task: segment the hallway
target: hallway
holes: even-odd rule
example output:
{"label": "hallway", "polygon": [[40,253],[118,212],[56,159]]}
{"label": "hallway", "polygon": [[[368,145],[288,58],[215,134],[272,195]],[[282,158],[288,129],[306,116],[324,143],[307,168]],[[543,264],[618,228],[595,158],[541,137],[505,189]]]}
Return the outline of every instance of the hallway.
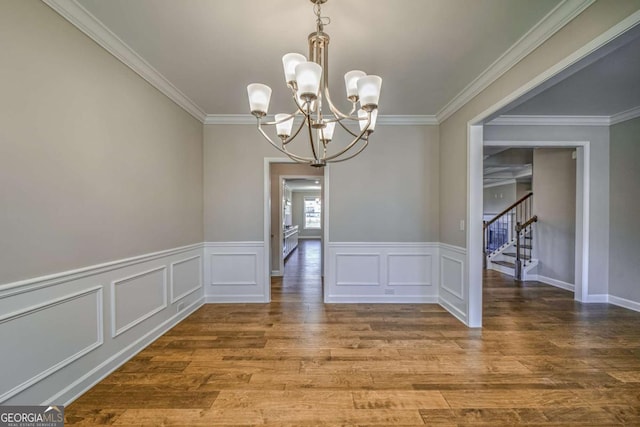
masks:
{"label": "hallway", "polygon": [[[309,242],[292,254],[285,279],[274,279],[272,304],[206,304],[80,398],[66,409],[67,425],[94,425],[103,424],[149,426],[272,425],[519,425],[640,425],[640,313],[602,304],[583,305],[572,300],[571,293],[534,282],[517,284],[496,272],[485,273],[485,327],[481,330],[468,329],[438,305],[384,304],[322,304],[319,270],[319,245]],[[308,256],[313,261],[303,266],[301,260]]]}
{"label": "hallway", "polygon": [[272,278],[272,302],[285,302],[309,304],[322,304],[323,300],[321,261],[322,257],[322,244],[321,240],[309,239],[301,239],[297,247],[285,261],[284,274],[282,278]]}

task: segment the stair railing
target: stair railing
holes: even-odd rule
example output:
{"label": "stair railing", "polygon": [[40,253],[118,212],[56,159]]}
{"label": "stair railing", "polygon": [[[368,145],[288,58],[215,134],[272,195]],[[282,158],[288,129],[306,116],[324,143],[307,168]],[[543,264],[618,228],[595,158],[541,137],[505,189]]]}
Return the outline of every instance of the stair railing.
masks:
{"label": "stair railing", "polygon": [[[531,228],[533,223],[537,222],[538,218],[537,215],[535,215],[521,225],[520,221],[516,223],[515,232],[516,230],[516,247],[515,274],[515,280],[522,280],[522,274],[523,264],[531,260],[532,245],[521,245],[521,240],[526,238],[527,234],[531,234]],[[522,254],[522,249],[524,249],[524,257]]]}
{"label": "stair railing", "polygon": [[501,212],[492,219],[488,221],[483,221],[483,243],[484,267],[486,267],[488,257],[514,241],[518,235],[516,228],[517,223],[524,224],[532,218],[533,200],[533,193],[531,192],[519,199]]}

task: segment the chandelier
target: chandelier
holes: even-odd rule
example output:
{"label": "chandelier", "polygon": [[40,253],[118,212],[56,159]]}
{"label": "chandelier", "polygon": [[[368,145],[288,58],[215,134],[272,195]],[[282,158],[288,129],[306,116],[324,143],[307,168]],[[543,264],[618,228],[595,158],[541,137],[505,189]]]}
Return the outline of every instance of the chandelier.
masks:
{"label": "chandelier", "polygon": [[[314,5],[314,12],[316,16],[316,31],[308,36],[309,58],[299,53],[288,53],[282,57],[286,84],[291,91],[295,109],[292,113],[275,114],[274,121],[264,121],[267,114],[272,90],[269,86],[257,83],[250,84],[247,88],[251,113],[256,117],[258,130],[272,146],[298,163],[306,163],[316,167],[322,167],[331,162],[340,162],[353,158],[365,149],[376,124],[378,103],[382,80],[379,76],[369,75],[359,70],[348,71],[345,75],[346,95],[352,106],[348,114],[343,113],[332,103],[328,85],[328,53],[329,35],[322,30],[330,23],[330,18],[321,16],[321,5],[328,0],[310,0]],[[311,156],[296,155],[290,151],[291,143],[305,127],[307,130]],[[330,144],[333,138],[336,123],[354,138],[350,143],[333,150]],[[264,131],[263,126],[274,126],[281,143],[277,143]],[[358,124],[359,130],[353,131],[346,125],[350,122]],[[302,117],[301,121],[294,131],[294,121],[295,117]]]}

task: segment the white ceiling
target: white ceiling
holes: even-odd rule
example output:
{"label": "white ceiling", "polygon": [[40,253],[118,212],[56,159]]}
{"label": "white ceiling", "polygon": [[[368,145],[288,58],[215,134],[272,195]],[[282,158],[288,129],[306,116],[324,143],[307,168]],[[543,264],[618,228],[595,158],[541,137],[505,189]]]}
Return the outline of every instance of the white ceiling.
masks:
{"label": "white ceiling", "polygon": [[321,191],[321,185],[319,180],[301,179],[285,179],[285,184],[292,192],[307,191]]}
{"label": "white ceiling", "polygon": [[[564,2],[559,0],[333,0],[324,5],[322,13],[333,20],[324,30],[330,34],[330,79],[334,101],[343,106],[343,74],[351,68],[382,76],[381,115],[435,115],[515,44],[553,9]],[[316,28],[311,2],[302,0],[76,0],[87,10],[207,114],[244,114],[248,112],[246,84],[260,81],[273,87],[272,112],[292,110],[282,73],[281,56],[291,50],[307,54],[307,35]]]}

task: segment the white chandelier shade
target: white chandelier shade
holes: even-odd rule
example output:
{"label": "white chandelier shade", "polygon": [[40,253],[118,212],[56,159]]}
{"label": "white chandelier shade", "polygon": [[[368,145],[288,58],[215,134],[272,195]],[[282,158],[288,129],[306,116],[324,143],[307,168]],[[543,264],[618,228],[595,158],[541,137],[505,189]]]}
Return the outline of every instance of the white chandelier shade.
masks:
{"label": "white chandelier shade", "polygon": [[[328,46],[330,38],[322,29],[331,20],[321,16],[320,6],[328,0],[310,0],[314,5],[317,29],[308,36],[309,50],[308,58],[299,53],[288,53],[283,56],[282,61],[285,81],[292,93],[292,97],[295,108],[291,114],[281,113],[275,114],[274,121],[263,121],[268,113],[271,94],[271,88],[263,84],[254,83],[247,86],[251,114],[256,117],[259,131],[272,146],[295,161],[321,167],[331,162],[340,162],[353,158],[365,149],[374,130],[377,117],[382,78],[357,70],[347,72],[344,77],[347,100],[351,102],[351,110],[346,114],[340,111],[332,102],[328,84]],[[311,156],[295,155],[291,150],[291,144],[304,127],[307,130]],[[353,137],[352,141],[344,146],[333,148],[332,143],[336,124]],[[281,139],[279,145],[266,133],[263,127],[275,125],[277,138]],[[294,129],[294,120],[296,116],[302,116],[302,122]],[[348,126],[349,122],[358,124],[359,133]]]}

